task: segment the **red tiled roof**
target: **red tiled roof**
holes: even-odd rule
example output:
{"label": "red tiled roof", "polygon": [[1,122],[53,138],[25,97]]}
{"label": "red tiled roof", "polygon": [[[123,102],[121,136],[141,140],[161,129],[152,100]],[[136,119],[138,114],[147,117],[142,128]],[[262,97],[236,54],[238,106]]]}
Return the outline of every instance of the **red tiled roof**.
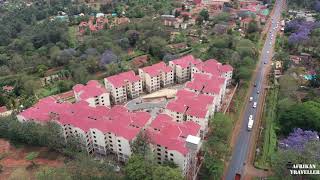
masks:
{"label": "red tiled roof", "polygon": [[105,93],[107,93],[107,91],[98,81],[94,80],[90,80],[86,85],[78,84],[73,87],[74,92],[79,95],[79,97],[83,100],[97,96],[99,96]]}
{"label": "red tiled roof", "polygon": [[5,91],[11,91],[15,88],[12,86],[10,86],[6,85],[1,88]]}
{"label": "red tiled roof", "polygon": [[162,146],[167,147],[168,150],[175,150],[179,152],[185,156],[188,152],[188,150],[186,146],[186,139],[188,135],[198,136],[200,129],[200,125],[191,121],[180,123],[174,122],[172,118],[169,116],[165,114],[159,114],[151,124],[147,131],[153,144],[158,144]]}
{"label": "red tiled roof", "polygon": [[56,102],[54,98],[48,97],[41,100],[31,108],[25,110],[19,114],[28,120],[35,120],[41,122],[46,122],[52,119],[50,113],[53,112],[59,117],[55,120],[61,124],[70,124],[75,127],[82,129],[83,131],[87,131],[91,128],[97,129],[105,133],[107,132],[111,132],[128,140],[132,140],[139,132],[144,126],[151,117],[149,113],[145,112],[129,112],[125,107],[121,106],[115,106],[110,109],[106,107],[102,106],[94,107],[90,107],[87,102],[83,101],[73,104],[65,102],[61,103]]}
{"label": "red tiled roof", "polygon": [[202,61],[200,59],[196,59],[191,55],[186,55],[188,56],[183,56],[183,57],[170,61],[176,65],[178,65],[182,67],[182,68],[186,68],[190,66],[190,64],[196,65],[201,63]]}
{"label": "red tiled roof", "polygon": [[200,64],[196,65],[196,68],[201,71],[203,72],[212,74],[214,76],[219,76],[223,73],[230,71],[234,70],[233,69],[230,65],[223,65],[216,60],[214,59],[210,59]]}
{"label": "red tiled roof", "polygon": [[4,113],[4,112],[8,111],[6,107],[7,106],[4,106],[0,107],[0,113]]}
{"label": "red tiled roof", "polygon": [[219,94],[222,87],[225,81],[225,78],[214,76],[209,75],[205,74],[195,73],[193,76],[193,80],[189,82],[186,83],[185,87],[189,89],[195,90],[204,93],[215,94]]}
{"label": "red tiled roof", "polygon": [[151,66],[149,66],[142,68],[143,71],[148,74],[152,77],[160,75],[161,72],[165,72],[167,73],[172,71],[172,68],[168,66],[163,62],[159,62],[161,63],[154,64]]}
{"label": "red tiled roof", "polygon": [[167,104],[166,109],[167,109],[174,112],[181,112],[181,113],[185,112],[187,115],[194,116],[201,118],[203,118],[206,116],[209,106],[213,103],[214,97],[212,96],[201,94],[197,94],[191,91],[190,91],[183,89],[178,91],[176,95],[176,99],[171,101]]}
{"label": "red tiled roof", "polygon": [[54,98],[58,100],[59,99],[63,99],[63,100],[71,98],[75,97],[74,96],[74,92],[71,90],[63,93],[62,93],[54,95],[53,96]]}
{"label": "red tiled roof", "polygon": [[108,81],[116,88],[118,87],[125,86],[125,85],[127,81],[132,83],[141,80],[139,76],[135,75],[134,71],[127,71],[129,72],[124,72],[116,75],[105,78]]}

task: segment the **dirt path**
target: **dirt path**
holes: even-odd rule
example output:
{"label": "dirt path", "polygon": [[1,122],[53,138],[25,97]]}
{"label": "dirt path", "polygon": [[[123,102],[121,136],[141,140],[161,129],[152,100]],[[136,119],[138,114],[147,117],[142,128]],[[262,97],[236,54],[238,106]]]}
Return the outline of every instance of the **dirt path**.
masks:
{"label": "dirt path", "polygon": [[25,147],[17,148],[13,146],[7,141],[3,139],[0,139],[0,164],[2,167],[2,171],[0,174],[0,180],[5,180],[9,179],[14,176],[13,180],[14,179],[34,179],[34,174],[38,168],[31,170],[33,171],[27,170],[27,167],[31,165],[31,161],[26,160],[25,157],[31,152],[37,152],[39,153],[38,157],[33,162],[38,165],[43,166],[55,167],[59,167],[64,166],[63,157],[56,153],[48,151],[46,148],[40,147]]}

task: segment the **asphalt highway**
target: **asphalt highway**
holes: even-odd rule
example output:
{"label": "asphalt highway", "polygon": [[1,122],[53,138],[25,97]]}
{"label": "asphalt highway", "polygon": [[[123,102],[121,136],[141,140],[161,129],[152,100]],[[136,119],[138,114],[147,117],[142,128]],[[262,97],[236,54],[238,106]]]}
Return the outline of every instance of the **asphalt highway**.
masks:
{"label": "asphalt highway", "polygon": [[[244,113],[243,114],[243,119],[240,131],[235,145],[233,149],[231,160],[229,164],[225,178],[227,180],[234,180],[237,172],[243,176],[243,170],[244,166],[247,162],[246,161],[248,154],[250,144],[255,142],[251,142],[252,131],[248,131],[248,126],[249,116],[253,114],[253,120],[256,121],[257,114],[257,110],[260,106],[259,99],[264,87],[263,83],[264,81],[266,70],[268,64],[271,59],[273,50],[273,44],[277,35],[277,29],[280,28],[280,18],[282,10],[282,0],[278,0],[275,4],[274,8],[274,12],[272,16],[272,23],[267,35],[263,49],[262,49],[256,74],[256,78],[253,84],[250,85],[254,86],[250,93],[250,97],[254,97],[253,98],[252,102],[248,102]],[[253,109],[253,102],[257,102],[257,107]],[[258,128],[254,122],[253,128]],[[249,101],[249,99],[246,100]]]}

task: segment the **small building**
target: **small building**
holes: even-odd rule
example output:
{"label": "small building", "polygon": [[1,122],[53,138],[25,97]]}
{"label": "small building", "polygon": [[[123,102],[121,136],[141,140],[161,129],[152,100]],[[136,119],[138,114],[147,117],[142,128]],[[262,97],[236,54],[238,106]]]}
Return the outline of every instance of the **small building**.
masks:
{"label": "small building", "polygon": [[9,110],[5,107],[7,106],[4,106],[0,107],[0,117],[6,117],[11,115],[12,114],[12,110]]}
{"label": "small building", "polygon": [[292,55],[290,55],[290,60],[293,64],[298,65],[300,64],[302,59],[301,58],[300,56]]}
{"label": "small building", "polygon": [[14,87],[9,85],[6,85],[2,87],[2,90],[5,92],[9,93],[13,91],[14,89]]}

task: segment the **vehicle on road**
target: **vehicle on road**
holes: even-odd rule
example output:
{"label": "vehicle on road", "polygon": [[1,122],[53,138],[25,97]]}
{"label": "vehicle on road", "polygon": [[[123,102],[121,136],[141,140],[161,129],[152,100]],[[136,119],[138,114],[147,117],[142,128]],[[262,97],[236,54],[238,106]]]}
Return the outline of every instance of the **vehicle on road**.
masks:
{"label": "vehicle on road", "polygon": [[261,91],[257,91],[257,94],[261,93],[259,92]]}
{"label": "vehicle on road", "polygon": [[266,52],[269,53],[269,51]]}
{"label": "vehicle on road", "polygon": [[265,62],[264,60],[264,64],[267,64],[266,60]]}
{"label": "vehicle on road", "polygon": [[257,85],[257,83],[254,83],[254,87],[258,86]]}
{"label": "vehicle on road", "polygon": [[249,99],[250,103],[253,99],[253,97],[250,97]]}
{"label": "vehicle on road", "polygon": [[237,173],[236,172],[235,179],[236,180],[241,180],[241,174]]}
{"label": "vehicle on road", "polygon": [[257,102],[254,102],[253,104],[253,108],[256,108],[257,106]]}
{"label": "vehicle on road", "polygon": [[[252,115],[250,115],[248,123],[248,131],[251,131],[253,126],[254,121],[252,117]],[[250,117],[251,117],[251,118],[250,119]]]}

